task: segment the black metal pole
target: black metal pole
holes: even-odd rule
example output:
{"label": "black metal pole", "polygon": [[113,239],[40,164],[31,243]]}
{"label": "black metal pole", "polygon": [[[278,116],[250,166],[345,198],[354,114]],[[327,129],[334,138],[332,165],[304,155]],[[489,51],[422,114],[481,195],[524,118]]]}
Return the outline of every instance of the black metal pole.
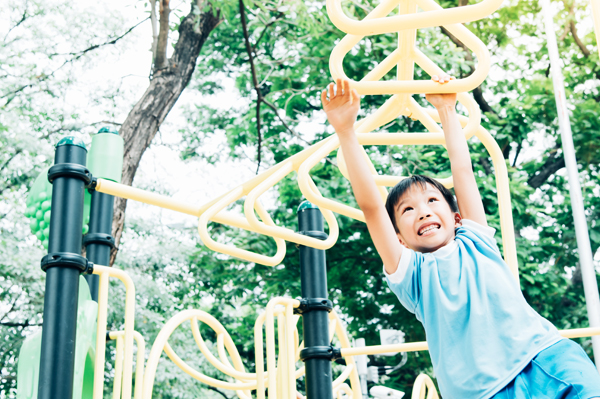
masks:
{"label": "black metal pole", "polygon": [[[114,245],[114,240],[111,235],[112,227],[114,196],[102,193],[96,191],[92,191],[90,213],[89,232],[84,237],[84,244],[86,247],[86,256],[92,263],[100,265],[109,266],[111,249]],[[85,276],[89,286],[92,299],[97,302],[98,298],[98,294],[99,276],[91,274]]]}
{"label": "black metal pole", "polygon": [[42,339],[38,391],[38,399],[71,399],[73,394],[73,386],[79,276],[81,272],[87,268],[87,260],[81,256],[84,190],[90,179],[89,173],[85,167],[87,150],[82,143],[72,137],[63,139],[56,145],[55,164],[48,172],[49,179],[53,184],[48,255],[42,259],[42,267],[46,272],[46,287],[44,303]]}
{"label": "black metal pole", "polygon": [[[329,330],[328,313],[331,309],[331,304],[328,300],[327,285],[327,277],[325,251],[304,246],[300,246],[301,287],[303,308],[300,312],[302,314],[305,349],[301,350],[301,359],[305,362],[306,374],[306,399],[332,399],[332,348],[329,339]],[[324,231],[322,214],[318,208],[307,202],[300,204],[298,211],[299,230],[303,234],[322,239],[327,237]]]}

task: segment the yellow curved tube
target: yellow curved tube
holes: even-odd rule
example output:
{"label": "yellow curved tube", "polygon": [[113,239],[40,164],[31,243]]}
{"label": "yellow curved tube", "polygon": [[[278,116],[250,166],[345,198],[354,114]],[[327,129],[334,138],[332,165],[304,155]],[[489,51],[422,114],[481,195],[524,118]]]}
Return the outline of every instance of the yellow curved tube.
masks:
{"label": "yellow curved tube", "polygon": [[[244,373],[241,379],[251,382],[240,382],[232,383],[219,380],[205,375],[197,371],[188,365],[180,358],[177,355],[168,344],[168,339],[175,329],[185,321],[195,319],[200,320],[209,326],[216,332],[222,334],[227,334],[225,329],[216,319],[205,312],[198,310],[186,310],[176,315],[168,321],[158,335],[153,345],[148,358],[146,368],[144,375],[143,392],[143,398],[150,399],[152,396],[153,385],[157,367],[163,350],[172,361],[186,373],[196,379],[202,382],[216,387],[238,391],[238,395],[242,397],[246,397],[242,392],[247,390],[256,389],[256,382],[249,373]],[[231,367],[227,366],[220,362],[215,361],[213,365],[221,367],[226,374],[230,375]],[[239,375],[240,370],[235,370],[232,374]],[[208,361],[216,360],[213,356],[210,360],[207,356]],[[233,360],[237,357],[231,352]],[[194,327],[192,323],[192,332]]]}
{"label": "yellow curved tube", "polygon": [[[240,371],[230,366],[225,364],[213,355],[206,345],[200,333],[198,326],[198,321],[197,317],[192,317],[190,320],[192,333],[196,343],[201,352],[213,366],[220,371],[233,377],[239,380],[247,380],[249,381],[256,378],[256,373],[248,373],[244,371]],[[224,334],[219,334],[220,338]]]}
{"label": "yellow curved tube", "polygon": [[[144,369],[145,341],[140,332],[134,331],[134,339],[138,348],[137,352],[136,361],[135,386],[134,395],[134,399],[140,399],[142,392],[143,375]],[[114,340],[121,340],[121,345],[117,344],[117,359],[123,358],[123,343],[125,335],[125,331],[114,331],[109,333],[109,337]],[[117,371],[115,371],[115,376],[117,375]]]}
{"label": "yellow curved tube", "polygon": [[[149,204],[199,217],[199,233],[204,243],[212,250],[253,262],[265,265],[272,266],[279,264],[285,255],[285,243],[283,239],[296,243],[320,249],[327,249],[334,245],[340,232],[334,214],[326,209],[322,210],[326,222],[329,227],[329,237],[325,240],[318,240],[275,225],[257,200],[260,195],[272,185],[266,187],[261,183],[276,173],[280,178],[273,182],[273,185],[286,175],[280,176],[282,167],[291,164],[293,169],[288,172],[296,171],[304,159],[324,145],[330,139],[325,139],[267,170],[258,176],[204,205],[200,206],[102,179],[98,179],[96,189],[100,192]],[[213,240],[208,233],[207,229],[209,220],[273,237],[276,241],[277,253],[271,257],[238,248],[232,245],[224,245]],[[245,195],[251,197],[245,201],[245,206],[256,209],[265,223],[259,221],[252,215],[252,223],[247,219],[222,210]]]}
{"label": "yellow curved tube", "polygon": [[255,187],[248,195],[244,204],[244,211],[246,218],[254,230],[258,233],[280,238],[298,244],[320,249],[328,249],[332,247],[337,240],[339,233],[337,222],[330,210],[323,210],[323,214],[330,229],[330,234],[326,240],[319,240],[293,231],[293,230],[276,226],[272,223],[266,224],[259,221],[256,217],[254,210],[258,212],[260,217],[264,220],[270,218],[258,200],[261,195],[294,170],[292,162],[284,162],[278,170]]}
{"label": "yellow curved tube", "polygon": [[[109,277],[113,277],[119,279],[125,286],[126,291],[124,325],[122,386],[120,390],[123,399],[131,399],[132,387],[133,343],[134,339],[135,301],[135,288],[132,280],[128,274],[121,270],[95,264],[93,273],[100,276],[98,303],[97,337],[106,337],[108,291],[109,287]],[[103,395],[106,341],[103,339],[96,339],[96,352],[93,395],[93,399],[102,399]]]}
{"label": "yellow curved tube", "polygon": [[[390,17],[382,17],[389,14],[402,0],[392,0],[382,1],[371,13],[374,17],[357,21],[346,16],[341,7],[342,0],[327,0],[326,6],[330,20],[337,28],[346,33],[356,35],[373,35],[397,31],[401,29],[418,29],[443,25],[464,23],[484,18],[495,11],[502,4],[502,0],[483,0],[478,4],[435,11],[424,12],[408,15],[402,15]],[[421,0],[417,2],[425,11],[429,2]]]}
{"label": "yellow curved tube", "polygon": [[[360,399],[362,397],[361,386],[356,364],[354,357],[346,357],[347,368],[351,368],[350,375],[349,374],[352,397]],[[333,319],[337,322],[335,323],[336,335],[340,343],[341,349],[343,354],[344,349],[352,348],[343,324],[334,310],[330,314],[330,319]]]}
{"label": "yellow curved tube", "polygon": [[433,382],[429,376],[425,374],[420,374],[416,379],[413,388],[411,399],[439,399],[435,386]]}
{"label": "yellow curved tube", "polygon": [[[380,25],[377,21],[400,18],[416,21],[429,13],[438,13],[444,16],[441,23],[435,23],[431,26],[444,25],[448,30],[474,52],[478,60],[478,64],[473,74],[466,78],[455,80],[443,85],[430,81],[414,81],[412,74],[412,60],[416,61],[420,65],[428,59],[422,53],[414,47],[414,40],[403,43],[359,82],[349,79],[343,70],[343,60],[346,54],[368,34],[366,30],[357,29],[351,32],[338,43],[331,53],[330,64],[330,70],[334,79],[340,78],[349,80],[354,88],[361,94],[374,94],[423,93],[454,93],[470,91],[479,86],[485,79],[490,69],[490,57],[486,46],[471,32],[464,26],[456,24],[446,17],[446,13],[455,13],[463,15],[464,8],[481,6],[485,1],[475,5],[463,7],[459,9],[442,9],[434,0],[420,0],[419,5],[427,12],[417,13],[411,12],[406,15],[384,18],[377,18],[383,15],[387,15],[395,6],[394,2],[388,2],[382,3],[377,7],[362,21],[354,21],[354,23],[372,25],[382,29],[381,33],[396,32],[401,26],[403,31],[416,28],[411,23],[398,25]],[[399,76],[397,81],[380,81],[380,79],[396,65],[406,68],[411,72],[409,76]],[[328,8],[330,19],[335,20],[338,16],[338,10]],[[493,0],[499,5],[503,0]],[[407,67],[406,62],[410,62],[411,66]],[[329,0],[328,3],[337,0]]]}
{"label": "yellow curved tube", "polygon": [[277,253],[271,257],[254,253],[250,251],[238,248],[232,245],[221,244],[212,239],[209,234],[207,229],[209,220],[228,205],[236,201],[244,195],[241,186],[237,189],[232,191],[223,197],[200,216],[198,224],[198,232],[204,244],[212,250],[257,263],[270,266],[274,266],[280,263],[285,256],[285,243],[282,244],[282,240],[276,238],[277,247]]}
{"label": "yellow curved tube", "polygon": [[113,399],[121,399],[121,386],[123,378],[123,347],[124,345],[123,338],[119,336],[116,341],[116,347],[115,370],[115,374],[113,382]]}

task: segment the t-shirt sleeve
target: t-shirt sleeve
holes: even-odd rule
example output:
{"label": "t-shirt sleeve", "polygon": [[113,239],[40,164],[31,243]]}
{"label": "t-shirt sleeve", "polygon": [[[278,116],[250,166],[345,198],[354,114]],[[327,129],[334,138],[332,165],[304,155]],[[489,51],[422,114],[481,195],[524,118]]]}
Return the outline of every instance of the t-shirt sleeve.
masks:
{"label": "t-shirt sleeve", "polygon": [[468,228],[478,233],[483,236],[486,236],[490,238],[493,238],[495,234],[496,229],[489,226],[484,226],[474,221],[467,219],[462,219],[461,222],[463,226]]}
{"label": "t-shirt sleeve", "polygon": [[[403,306],[412,313],[415,313],[416,308],[421,298],[421,292],[420,259],[423,255],[404,247],[396,272],[391,275],[384,271],[387,282],[392,292],[394,292]],[[406,269],[404,276],[401,271]]]}
{"label": "t-shirt sleeve", "polygon": [[498,245],[494,237],[496,229],[489,226],[484,226],[474,221],[466,219],[462,219],[462,225],[459,229],[458,235],[461,228],[467,231],[470,239],[474,241],[478,241],[486,247],[490,248],[495,252],[500,252]]}

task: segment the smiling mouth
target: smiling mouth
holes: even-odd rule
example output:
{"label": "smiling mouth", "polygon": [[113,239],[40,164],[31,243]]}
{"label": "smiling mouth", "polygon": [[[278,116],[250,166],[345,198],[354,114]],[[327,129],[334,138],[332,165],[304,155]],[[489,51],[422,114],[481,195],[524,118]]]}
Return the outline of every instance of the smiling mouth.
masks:
{"label": "smiling mouth", "polygon": [[418,233],[419,236],[427,235],[429,232],[440,229],[441,226],[438,224],[430,224],[432,225],[425,226],[425,227],[420,229]]}

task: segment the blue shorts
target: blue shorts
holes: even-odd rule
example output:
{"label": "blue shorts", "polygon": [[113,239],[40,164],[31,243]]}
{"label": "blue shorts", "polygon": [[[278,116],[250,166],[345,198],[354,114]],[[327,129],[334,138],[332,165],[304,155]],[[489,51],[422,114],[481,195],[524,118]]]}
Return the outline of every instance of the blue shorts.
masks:
{"label": "blue shorts", "polygon": [[586,399],[600,396],[600,374],[583,349],[576,343],[568,339],[563,339],[543,350],[506,386],[493,397],[493,399]]}

